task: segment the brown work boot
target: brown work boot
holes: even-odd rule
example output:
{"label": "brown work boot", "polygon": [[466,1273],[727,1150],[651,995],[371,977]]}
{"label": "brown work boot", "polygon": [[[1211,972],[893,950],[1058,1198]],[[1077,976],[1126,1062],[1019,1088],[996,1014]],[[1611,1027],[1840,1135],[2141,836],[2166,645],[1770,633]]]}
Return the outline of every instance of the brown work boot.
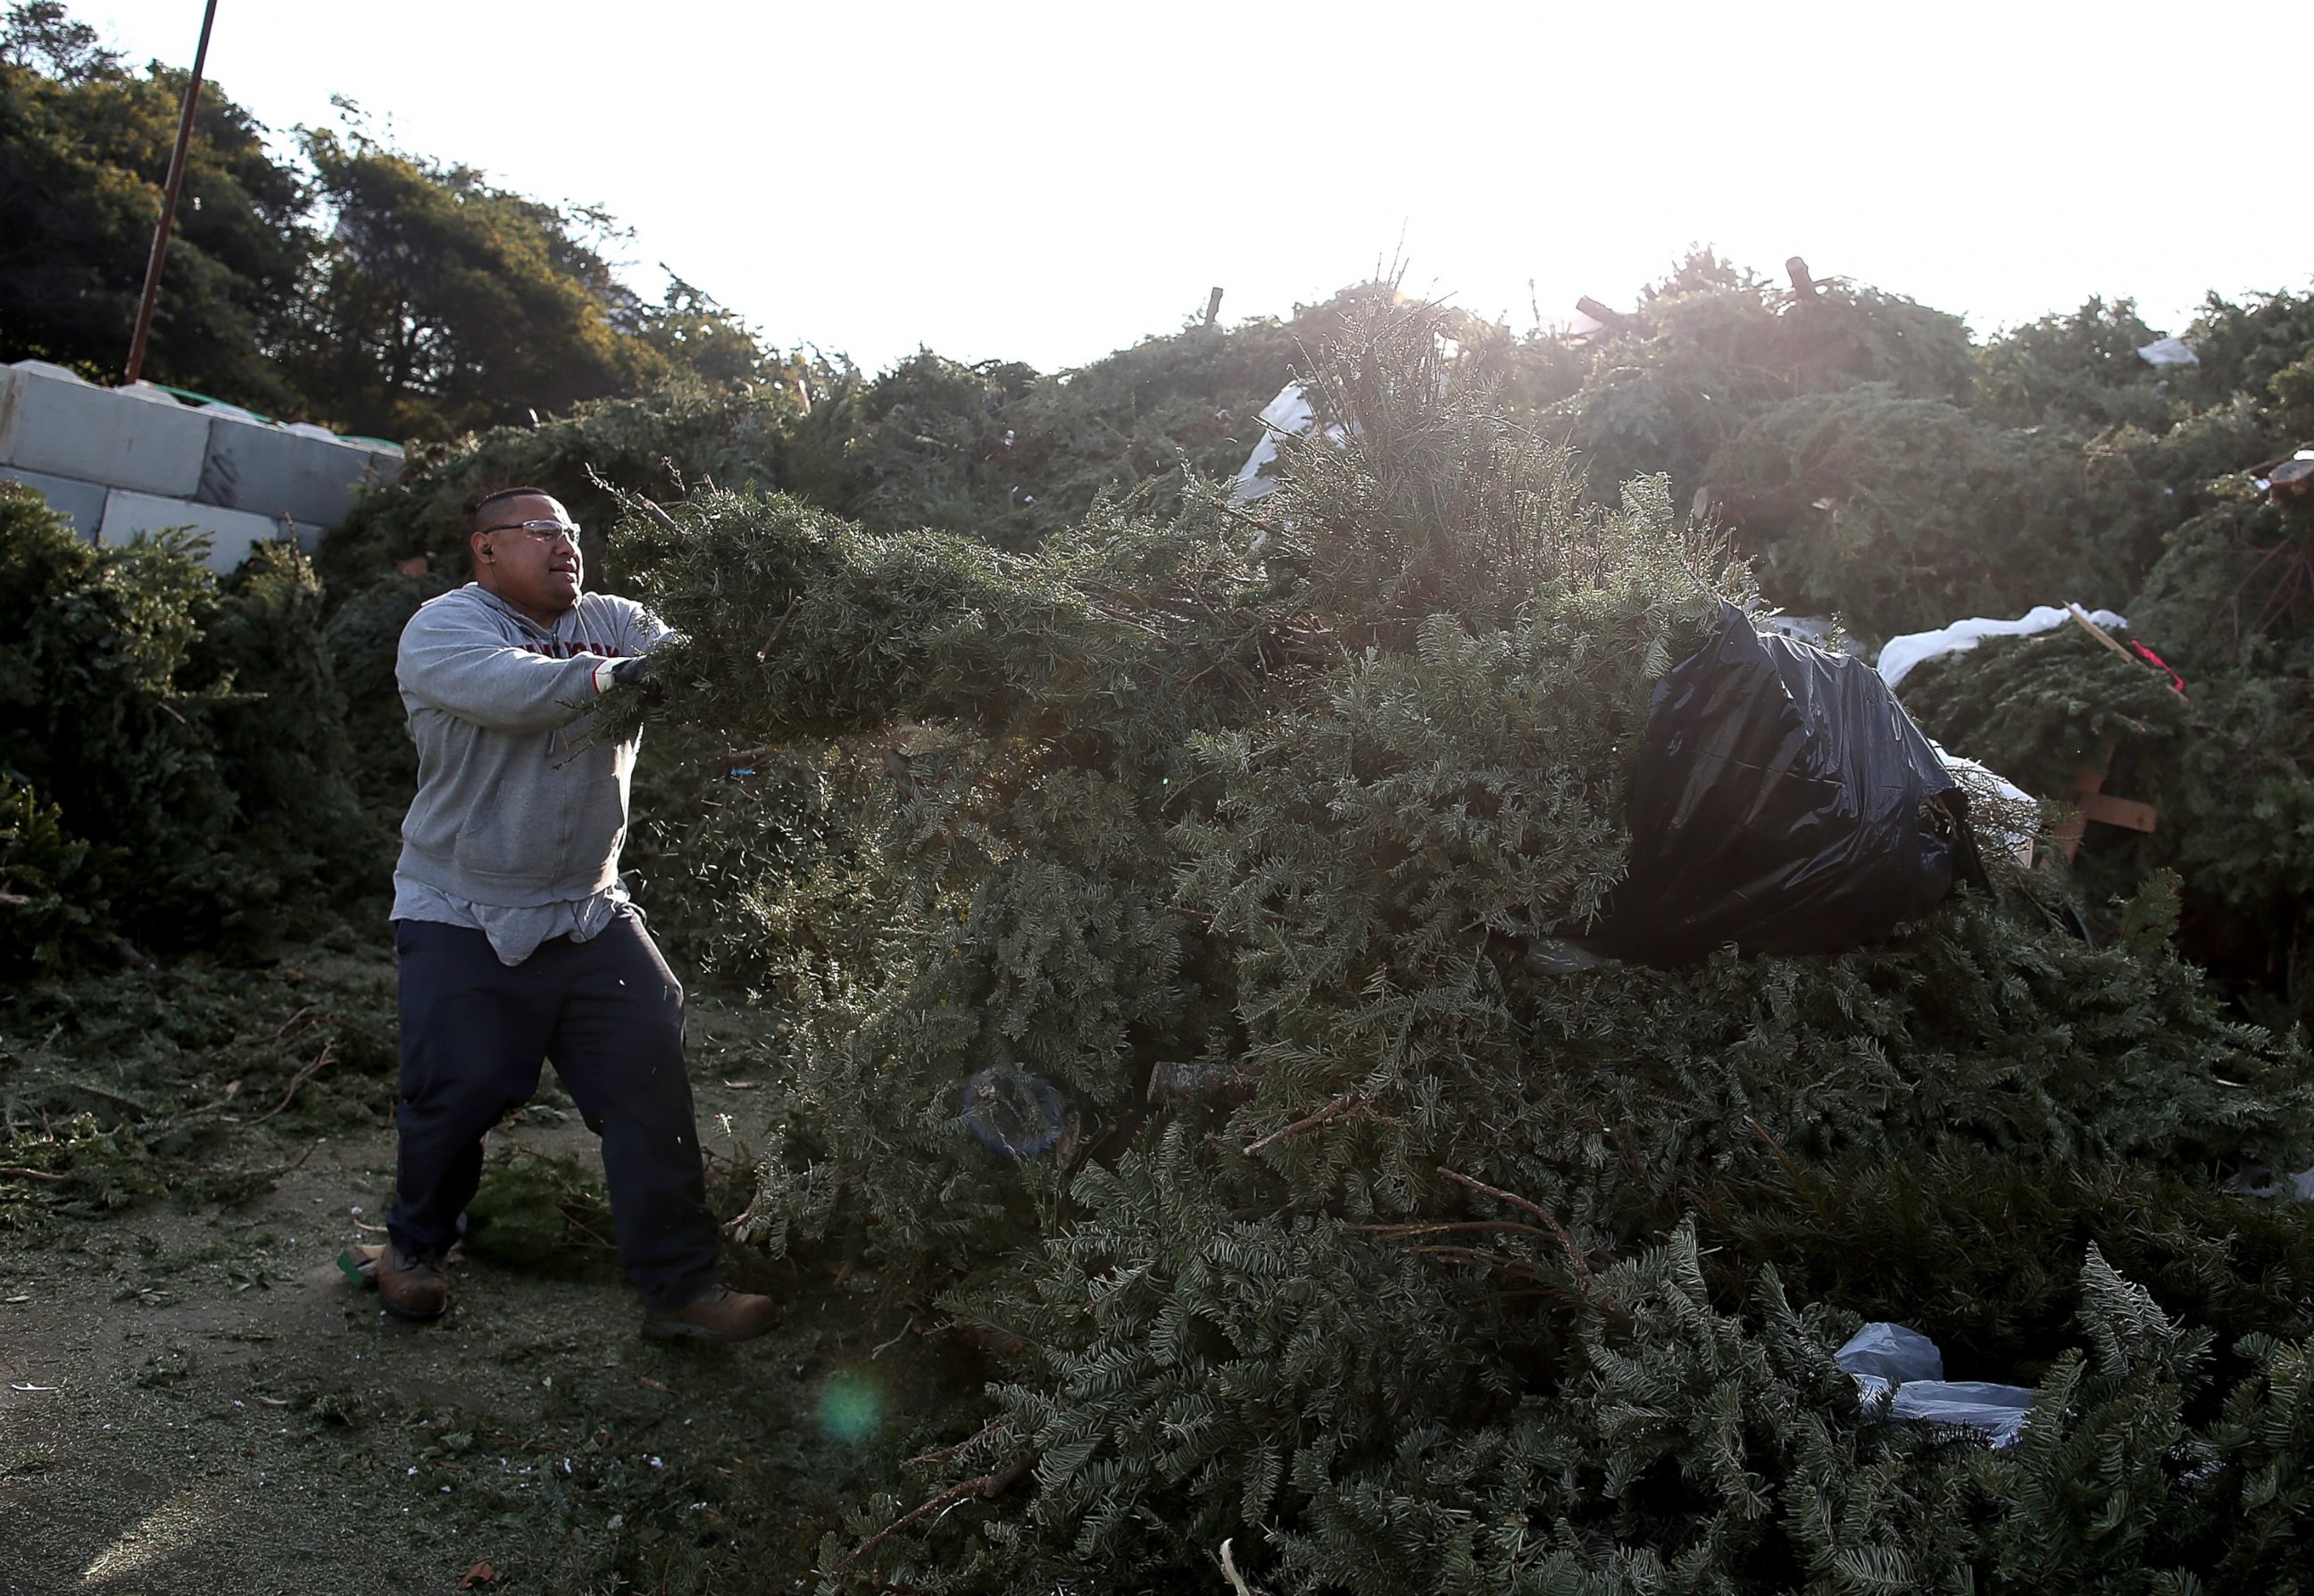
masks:
{"label": "brown work boot", "polygon": [[403,1319],[424,1321],[439,1318],[447,1308],[448,1283],[441,1257],[403,1255],[390,1239],[377,1259],[374,1278],[385,1310]]}
{"label": "brown work boot", "polygon": [[718,1342],[739,1341],[760,1336],[773,1327],[776,1313],[771,1299],[762,1295],[739,1293],[720,1283],[682,1308],[647,1311],[640,1329],[645,1337],[662,1340],[693,1339]]}

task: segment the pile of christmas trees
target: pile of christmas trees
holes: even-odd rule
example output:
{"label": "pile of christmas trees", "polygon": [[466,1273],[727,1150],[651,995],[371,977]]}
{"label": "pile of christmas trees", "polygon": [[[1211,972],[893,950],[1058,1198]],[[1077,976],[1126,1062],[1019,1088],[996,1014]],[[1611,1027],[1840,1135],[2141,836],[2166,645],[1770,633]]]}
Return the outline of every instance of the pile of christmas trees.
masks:
{"label": "pile of christmas trees", "polygon": [[357,812],[340,701],[322,639],[323,595],[313,569],[293,547],[266,544],[222,580],[203,566],[200,547],[184,532],[100,548],[79,536],[29,488],[0,481],[0,604],[12,620],[0,658],[0,979],[119,963],[189,948],[261,957],[285,937],[310,936],[332,921],[331,903],[388,863],[384,833],[364,825]]}
{"label": "pile of christmas trees", "polygon": [[[2243,308],[2214,302],[2192,331],[2201,365],[2151,415],[2076,443],[2076,475],[2090,505],[2118,461],[2133,461],[2137,508],[2106,521],[2125,533],[2084,576],[2005,592],[2006,610],[2094,594],[2125,613],[2133,658],[2071,625],[2045,636],[1998,641],[1921,666],[1901,686],[1904,701],[1933,736],[2004,771],[2048,803],[2052,823],[2062,823],[2082,778],[2157,811],[2151,833],[2090,824],[2073,863],[2075,895],[2094,933],[2111,926],[2104,905],[2165,869],[2182,877],[2182,944],[2188,957],[2220,978],[2246,1012],[2277,1027],[2314,1019],[2314,507],[2278,491],[2267,475],[2314,439],[2314,299],[2281,295]],[[2044,413],[2079,439],[2097,406],[2146,405],[2152,382],[2141,368]],[[2159,497],[2148,493],[2166,472],[2176,479]],[[2044,357],[2036,367],[2045,375],[2069,364]]]}
{"label": "pile of christmas trees", "polygon": [[[1288,444],[1285,489],[1246,512],[1200,497],[1106,502],[1021,552],[931,528],[877,533],[793,498],[720,491],[631,522],[623,552],[640,593],[688,635],[663,663],[671,715],[710,728],[728,750],[694,842],[715,889],[719,955],[785,1023],[787,1093],[745,1230],[766,1246],[839,1249],[993,1363],[986,1409],[826,1549],[829,1582],[922,1590],[1201,1586],[1300,1590],[2278,1589],[2302,1566],[2314,1454],[2314,1224],[2234,1186],[2308,1162],[2314,1070],[2300,1045],[2239,1023],[2170,948],[2175,879],[2148,877],[2096,947],[2071,934],[2042,881],[2013,869],[1850,954],[1582,967],[1537,954],[1582,936],[1630,863],[1624,809],[1657,683],[1751,594],[1747,571],[1645,475],[1606,501],[1504,401],[1523,392],[1503,357],[1402,310],[1346,329],[1316,385],[1335,440]],[[1886,1420],[1832,1356],[1872,1318],[1901,1319],[1939,1341],[1952,1375],[2038,1388],[2018,1444]],[[1866,409],[1932,402],[1883,391]]]}
{"label": "pile of christmas trees", "polygon": [[[1797,271],[1785,287],[1699,251],[1583,342],[1450,318],[1461,363],[1491,385],[1506,412],[1577,449],[1591,497],[1612,504],[1629,478],[1664,473],[1674,505],[1727,530],[1777,606],[1840,619],[1866,650],[1890,634],[2071,599],[2127,613],[2168,656],[2182,648],[2197,682],[2244,683],[2195,698],[2216,708],[2223,735],[2173,748],[2169,767],[2212,774],[2204,796],[2142,791],[2172,817],[2156,842],[2121,849],[2095,827],[2080,896],[2087,919],[2155,867],[2181,870],[2187,947],[2267,1016],[2304,1015],[2310,997],[2303,829],[2314,720],[2286,686],[2313,592],[2300,533],[2257,502],[2254,469],[2314,438],[2314,299],[2285,293],[2207,305],[2185,331],[2195,362],[2151,365],[2138,350],[2164,348],[2128,303],[2088,304],[1974,345],[1960,320],[1880,290]],[[1228,476],[1264,436],[1261,406],[1365,308],[1392,300],[1389,285],[1365,285],[1280,321],[1185,327],[1072,372],[1040,375],[1015,363],[964,366],[923,352],[870,381],[841,362],[797,361],[777,384],[715,392],[695,385],[604,404],[437,452],[332,537],[319,564],[335,606],[330,636],[367,798],[381,811],[399,807],[411,774],[390,669],[393,638],[415,604],[464,574],[463,506],[480,491],[520,481],[544,484],[598,527],[614,514],[605,482],[664,499],[707,487],[778,489],[879,533],[932,526],[1021,551],[1080,525],[1103,493],[1135,492],[1146,514],[1178,514],[1200,481]],[[2019,737],[2061,743],[2066,708],[2046,712],[1942,715],[1935,729],[1954,747],[1990,757]],[[686,778],[645,809],[664,817],[712,792]],[[623,586],[621,555],[597,542],[589,557],[596,586]],[[687,895],[684,870],[640,857],[665,887]],[[712,844],[687,819],[676,824],[690,851]],[[388,561],[421,555],[430,571],[394,575]],[[2069,798],[2071,772],[2042,796]]]}

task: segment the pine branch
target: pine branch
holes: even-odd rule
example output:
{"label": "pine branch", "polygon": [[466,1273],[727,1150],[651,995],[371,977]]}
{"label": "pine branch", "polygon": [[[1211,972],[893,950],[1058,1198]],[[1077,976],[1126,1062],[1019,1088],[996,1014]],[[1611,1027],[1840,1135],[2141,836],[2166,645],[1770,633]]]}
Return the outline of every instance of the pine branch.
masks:
{"label": "pine branch", "polygon": [[1364,1105],[1366,1100],[1363,1093],[1347,1093],[1318,1111],[1267,1134],[1241,1150],[1243,1156],[1251,1157],[1283,1139],[1322,1124],[1347,1111]]}
{"label": "pine branch", "polygon": [[973,1435],[961,1442],[924,1452],[903,1461],[900,1467],[912,1468],[922,1467],[956,1456],[979,1443],[1010,1434],[1013,1428],[1009,1417],[1000,1417],[992,1421]]}
{"label": "pine branch", "polygon": [[890,1538],[935,1512],[971,1498],[994,1499],[1017,1483],[1035,1464],[1038,1454],[1032,1452],[1001,1469],[964,1480],[942,1491],[870,1537],[830,1574],[829,1583],[840,1582],[859,1562]]}
{"label": "pine branch", "polygon": [[325,1042],[319,1055],[294,1076],[279,1103],[266,1113],[245,1122],[226,1115],[225,1123],[245,1124],[251,1127],[264,1124],[287,1109],[301,1088],[335,1060],[334,1042]]}
{"label": "pine branch", "polygon": [[1592,1267],[1559,1221],[1546,1210],[1531,1201],[1451,1169],[1441,1168],[1439,1174],[1467,1188],[1498,1200],[1529,1213],[1541,1221],[1559,1242],[1581,1281],[1587,1287],[1593,1278]]}

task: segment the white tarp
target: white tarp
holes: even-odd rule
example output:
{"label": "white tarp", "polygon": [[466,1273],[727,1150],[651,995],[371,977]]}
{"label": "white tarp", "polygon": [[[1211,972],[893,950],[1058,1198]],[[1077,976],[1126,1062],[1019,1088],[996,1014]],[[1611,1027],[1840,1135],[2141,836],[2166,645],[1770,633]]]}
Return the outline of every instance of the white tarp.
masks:
{"label": "white tarp", "polygon": [[1289,381],[1259,415],[1263,432],[1241,470],[1230,501],[1240,507],[1266,497],[1276,489],[1276,481],[1260,473],[1276,461],[1280,436],[1306,434],[1315,423],[1315,411],[1302,384]]}
{"label": "white tarp", "polygon": [[[2042,605],[2014,620],[1974,618],[1958,621],[1938,630],[1902,635],[1890,639],[1881,650],[1877,662],[1878,671],[1890,687],[1895,689],[1912,670],[1927,660],[1974,649],[1983,638],[1997,636],[2027,636],[2049,631],[2067,623],[2071,617],[2066,607]],[[2106,630],[2126,629],[2127,620],[2112,611],[2087,612],[2089,619]]]}

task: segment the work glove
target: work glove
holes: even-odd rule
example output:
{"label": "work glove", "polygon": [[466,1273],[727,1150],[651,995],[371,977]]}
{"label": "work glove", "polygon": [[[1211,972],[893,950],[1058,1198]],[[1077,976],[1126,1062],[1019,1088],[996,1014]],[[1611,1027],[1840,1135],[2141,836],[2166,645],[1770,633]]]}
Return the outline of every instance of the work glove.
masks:
{"label": "work glove", "polygon": [[653,677],[649,658],[640,656],[617,659],[610,666],[607,674],[610,684],[637,689],[642,692],[647,704],[656,707],[665,699],[665,685]]}

